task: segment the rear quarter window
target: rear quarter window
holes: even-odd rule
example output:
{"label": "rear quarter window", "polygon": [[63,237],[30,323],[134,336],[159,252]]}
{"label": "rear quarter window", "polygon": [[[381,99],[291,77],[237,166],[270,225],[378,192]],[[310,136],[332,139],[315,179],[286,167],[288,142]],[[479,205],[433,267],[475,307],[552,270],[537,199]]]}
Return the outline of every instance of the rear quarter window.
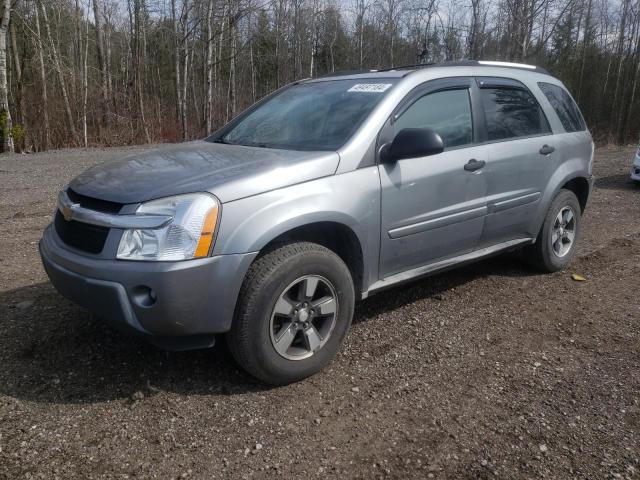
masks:
{"label": "rear quarter window", "polygon": [[566,90],[559,86],[544,82],[539,82],[538,85],[540,89],[544,94],[552,106],[559,118],[564,128],[568,132],[576,132],[586,130],[586,125],[578,107],[573,99]]}
{"label": "rear quarter window", "polygon": [[481,97],[484,110],[487,133],[487,140],[492,141],[497,141],[548,134],[551,131],[543,111],[535,98],[527,89],[504,87],[481,87]]}

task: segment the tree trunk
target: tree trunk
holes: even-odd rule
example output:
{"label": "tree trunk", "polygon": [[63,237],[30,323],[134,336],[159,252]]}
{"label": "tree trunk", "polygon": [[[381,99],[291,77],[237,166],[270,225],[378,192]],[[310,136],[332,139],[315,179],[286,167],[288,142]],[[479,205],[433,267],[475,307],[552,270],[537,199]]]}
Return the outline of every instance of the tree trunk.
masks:
{"label": "tree trunk", "polygon": [[25,134],[25,138],[22,145],[19,145],[20,150],[24,151],[27,147],[26,133],[28,132],[25,96],[25,87],[22,74],[22,67],[18,50],[15,25],[15,21],[11,21],[10,25],[11,45],[12,49],[17,90],[17,101],[18,105],[17,112],[17,121],[22,127]]}
{"label": "tree trunk", "polygon": [[72,137],[73,144],[78,144],[78,135],[72,113],[65,83],[64,77],[57,50],[51,34],[51,30],[45,5],[39,0],[42,16],[47,36],[47,40],[50,46],[53,60],[54,68],[57,74],[66,115]]}
{"label": "tree trunk", "polygon": [[615,123],[613,120],[613,115],[617,112],[616,108],[617,106],[622,73],[624,45],[625,31],[628,9],[628,7],[630,0],[623,0],[623,10],[620,22],[620,27],[618,39],[617,55],[618,59],[618,66],[614,91],[614,95],[611,104],[610,116],[609,121],[610,126],[609,133],[609,141],[613,141],[615,138]]}
{"label": "tree trunk", "polygon": [[181,123],[182,117],[181,83],[180,72],[180,44],[178,24],[178,20],[176,10],[176,0],[171,0],[172,20],[174,47],[174,70],[175,80],[176,112],[178,122]]}
{"label": "tree trunk", "polygon": [[578,87],[576,99],[580,105],[584,75],[587,54],[587,50],[589,46],[589,38],[591,26],[591,18],[592,0],[588,0],[588,4],[585,23],[585,28],[583,36],[583,40],[582,55]]}
{"label": "tree trunk", "polygon": [[226,121],[230,120],[235,116],[236,106],[236,29],[236,17],[231,15],[231,10],[229,13],[229,25],[230,47],[229,70],[229,78],[228,93],[226,115]]}
{"label": "tree trunk", "polygon": [[214,51],[213,32],[213,14],[214,0],[209,0],[207,8],[207,36],[206,71],[206,100],[205,105],[206,127],[206,135],[210,134],[212,130],[213,93],[213,71],[214,67],[213,60]]}
{"label": "tree trunk", "polygon": [[36,3],[35,13],[34,11],[36,34],[37,37],[34,41],[35,50],[37,51],[38,62],[41,87],[41,94],[40,98],[41,102],[43,125],[44,132],[41,149],[44,150],[48,150],[50,143],[50,128],[48,112],[48,101],[46,75],[44,60],[39,14],[39,9]]}
{"label": "tree trunk", "polygon": [[113,94],[113,82],[111,72],[111,51],[112,37],[110,31],[110,22],[106,15],[103,4],[103,14],[102,18],[104,21],[102,26],[103,28],[103,38],[105,50],[105,60],[107,80],[107,96],[110,100],[110,105],[109,109],[113,108],[114,113],[117,113],[117,104]]}
{"label": "tree trunk", "polygon": [[146,143],[152,143],[146,122],[144,108],[143,84],[144,74],[144,67],[146,51],[146,37],[144,25],[144,20],[142,16],[144,9],[144,0],[134,0],[134,13],[135,31],[133,52],[134,58],[134,72],[135,94],[137,102],[138,115],[139,125],[143,132]]}
{"label": "tree trunk", "polygon": [[250,45],[250,66],[251,84],[251,88],[252,102],[255,103],[257,99],[256,88],[257,79],[256,78],[256,72],[254,55],[253,44],[254,39],[252,37]]}
{"label": "tree trunk", "polygon": [[185,11],[183,34],[183,60],[182,71],[183,75],[181,87],[182,87],[182,91],[180,99],[181,101],[181,122],[182,140],[185,141],[188,139],[188,121],[187,102],[188,80],[189,49],[187,31],[187,15]]}
{"label": "tree trunk", "polygon": [[9,110],[7,72],[7,36],[10,20],[11,4],[11,0],[4,0],[2,11],[2,18],[0,22],[0,122],[2,122],[2,152],[13,152],[14,148],[12,132],[12,124],[11,115]]}
{"label": "tree trunk", "polygon": [[100,70],[101,86],[101,99],[102,121],[103,126],[108,127],[109,121],[109,99],[108,76],[107,64],[105,52],[105,44],[103,34],[101,5],[100,4],[100,0],[93,0],[94,19],[95,23],[96,41],[96,47],[98,59],[98,65]]}
{"label": "tree trunk", "polygon": [[83,63],[82,81],[83,93],[82,118],[83,134],[83,144],[86,148],[88,145],[88,137],[87,114],[88,88],[88,60],[89,47],[89,22],[85,21],[85,45]]}

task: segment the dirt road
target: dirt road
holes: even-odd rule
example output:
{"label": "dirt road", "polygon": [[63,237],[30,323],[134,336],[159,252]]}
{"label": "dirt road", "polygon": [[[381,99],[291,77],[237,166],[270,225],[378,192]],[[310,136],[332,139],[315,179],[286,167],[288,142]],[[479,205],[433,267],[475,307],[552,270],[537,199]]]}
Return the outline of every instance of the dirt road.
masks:
{"label": "dirt road", "polygon": [[[272,478],[374,478],[640,478],[640,190],[627,179],[633,149],[599,149],[595,167],[597,182],[586,214],[579,255],[569,271],[539,276],[512,257],[501,257],[376,295],[357,306],[355,322],[342,352],[325,372],[298,384],[269,390],[237,369],[222,346],[210,351],[167,353],[116,333],[58,295],[48,283],[37,256],[37,239],[52,216],[55,194],[67,181],[88,166],[120,155],[127,149],[73,150],[0,159],[0,478]],[[586,277],[586,283],[570,280],[574,271]]]}

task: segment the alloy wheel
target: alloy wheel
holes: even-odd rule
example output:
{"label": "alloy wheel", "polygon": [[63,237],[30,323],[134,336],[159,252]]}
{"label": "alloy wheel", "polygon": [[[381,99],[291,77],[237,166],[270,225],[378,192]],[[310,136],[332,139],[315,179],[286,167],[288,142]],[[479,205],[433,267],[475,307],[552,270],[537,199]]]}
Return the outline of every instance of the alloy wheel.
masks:
{"label": "alloy wheel", "polygon": [[333,331],[338,313],[338,300],[334,287],[326,278],[316,275],[308,275],[297,279],[286,287],[278,298],[272,311],[270,323],[270,334],[272,345],[279,355],[289,360],[301,360],[310,357],[324,346],[331,335]]}
{"label": "alloy wheel", "polygon": [[576,216],[571,206],[565,206],[560,211],[556,217],[551,232],[551,242],[554,254],[558,257],[563,257],[567,255],[573,246],[576,230]]}

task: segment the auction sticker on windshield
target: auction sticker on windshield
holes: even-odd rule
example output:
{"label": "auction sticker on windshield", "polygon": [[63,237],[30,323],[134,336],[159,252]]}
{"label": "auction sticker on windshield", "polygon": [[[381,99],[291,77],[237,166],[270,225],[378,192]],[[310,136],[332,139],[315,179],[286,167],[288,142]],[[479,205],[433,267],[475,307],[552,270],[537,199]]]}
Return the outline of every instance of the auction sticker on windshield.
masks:
{"label": "auction sticker on windshield", "polygon": [[348,89],[348,92],[355,92],[376,93],[380,93],[385,91],[393,85],[391,84],[386,84],[368,83],[366,84],[357,84]]}

